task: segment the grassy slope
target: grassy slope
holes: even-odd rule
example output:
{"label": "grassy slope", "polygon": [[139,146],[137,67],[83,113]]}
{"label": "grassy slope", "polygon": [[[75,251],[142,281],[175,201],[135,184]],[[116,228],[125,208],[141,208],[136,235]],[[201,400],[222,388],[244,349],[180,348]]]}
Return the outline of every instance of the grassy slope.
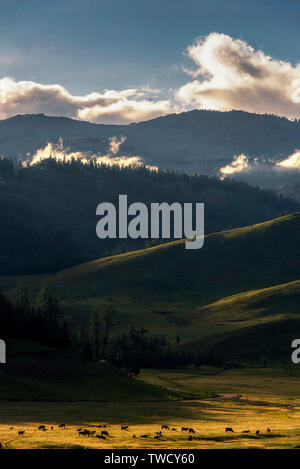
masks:
{"label": "grassy slope", "polygon": [[0,367],[0,401],[121,401],[136,401],[168,400],[178,397],[176,393],[129,377],[105,363],[77,362],[66,359],[37,359],[28,357],[24,358],[9,358],[7,364]]}
{"label": "grassy slope", "polygon": [[256,362],[265,359],[272,361],[290,362],[291,344],[300,329],[299,301],[300,297],[300,280],[272,287],[248,292],[227,297],[197,310],[198,326],[202,333],[198,339],[192,341],[186,345],[190,348],[218,354],[226,359],[233,359],[239,361]]}
{"label": "grassy slope", "polygon": [[[263,336],[268,335],[276,350],[276,344],[271,337],[278,321],[286,332],[280,342],[278,356],[284,347],[289,352],[288,340],[295,327],[294,320],[298,325],[297,308],[299,296],[299,282],[289,283],[300,279],[300,245],[298,236],[300,224],[300,213],[295,213],[271,221],[207,236],[203,248],[199,250],[186,250],[182,241],[89,262],[48,277],[49,286],[59,298],[67,314],[87,325],[90,308],[95,305],[99,307],[112,306],[117,310],[119,330],[127,328],[131,318],[137,325],[145,327],[152,333],[164,333],[172,343],[178,333],[181,338],[181,343],[198,350],[215,348],[220,354],[230,350],[229,356],[243,356],[242,349],[250,359],[249,348],[257,350],[253,356],[260,357],[272,349],[271,344],[264,346]],[[41,281],[31,279],[31,293],[35,295]],[[259,338],[262,346],[255,344]],[[245,342],[245,334],[250,340]]]}

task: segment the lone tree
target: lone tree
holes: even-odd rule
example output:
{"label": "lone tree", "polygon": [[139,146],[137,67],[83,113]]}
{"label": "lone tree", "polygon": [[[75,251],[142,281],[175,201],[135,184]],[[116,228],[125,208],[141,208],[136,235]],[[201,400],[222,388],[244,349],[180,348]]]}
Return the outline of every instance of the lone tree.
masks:
{"label": "lone tree", "polygon": [[131,324],[128,336],[127,343],[125,347],[124,358],[125,369],[127,373],[131,376],[136,376],[139,374],[141,366],[140,365],[140,358],[142,347],[142,340],[143,332],[140,330],[136,330],[133,324]]}
{"label": "lone tree", "polygon": [[16,299],[15,304],[16,310],[17,312],[21,312],[23,314],[29,313],[31,311],[31,307],[28,294],[28,290],[27,286],[22,277],[21,277],[17,285],[16,292]]}
{"label": "lone tree", "polygon": [[61,314],[58,301],[52,294],[49,288],[47,283],[45,282],[42,287],[38,294],[36,301],[36,306],[38,311],[50,319],[57,320]]}
{"label": "lone tree", "polygon": [[107,354],[107,350],[110,342],[111,332],[116,323],[115,320],[115,309],[109,307],[103,311],[100,311],[94,308],[90,314],[89,334],[90,344],[91,348],[94,359],[98,359],[100,358],[105,359]]}

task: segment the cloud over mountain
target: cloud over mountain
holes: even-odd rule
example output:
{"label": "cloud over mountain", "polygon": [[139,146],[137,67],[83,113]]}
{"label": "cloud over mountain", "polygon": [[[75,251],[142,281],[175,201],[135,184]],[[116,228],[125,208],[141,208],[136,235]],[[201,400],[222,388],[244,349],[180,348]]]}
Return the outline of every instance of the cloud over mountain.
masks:
{"label": "cloud over mountain", "polygon": [[103,93],[94,92],[83,96],[72,95],[66,88],[58,84],[42,84],[31,81],[17,81],[9,77],[5,77],[0,80],[0,118],[4,119],[17,114],[34,113],[44,113],[54,116],[65,116],[100,123],[124,124],[153,118],[166,114],[171,111],[171,105],[169,101],[156,99],[155,91],[148,88],[130,89],[119,91],[107,90]]}
{"label": "cloud over mountain", "polygon": [[274,59],[260,50],[256,51],[244,41],[232,38],[226,34],[212,33],[207,36],[198,40],[188,48],[188,55],[198,67],[194,70],[185,70],[193,79],[178,90],[176,94],[177,98],[182,104],[199,108],[222,110],[238,109],[250,112],[275,114],[292,118],[300,118],[300,63],[293,65],[289,62]]}
{"label": "cloud over mountain", "polygon": [[[53,116],[65,116],[97,123],[124,124],[152,119],[167,114],[192,108],[222,110],[237,109],[257,113],[266,113],[293,118],[300,118],[300,62],[294,65],[289,62],[275,59],[260,50],[255,50],[243,40],[233,38],[227,35],[214,32],[190,45],[187,52],[196,67],[192,70],[184,69],[189,78],[187,83],[177,89],[169,90],[168,98],[160,98],[160,90],[154,90],[148,87],[131,88],[122,90],[106,90],[102,92],[95,91],[88,94],[74,95],[60,84],[44,84],[33,81],[18,81],[10,77],[0,78],[0,120],[17,114],[34,113],[43,113]],[[7,56],[0,55],[0,62],[7,60]]]}
{"label": "cloud over mountain", "polygon": [[142,157],[135,155],[123,155],[120,151],[120,147],[125,141],[127,137],[113,137],[108,140],[109,146],[106,154],[102,154],[99,152],[95,154],[90,151],[88,152],[74,151],[64,147],[64,143],[61,137],[57,143],[48,142],[46,146],[37,150],[34,155],[28,157],[23,163],[24,167],[37,164],[46,159],[53,159],[60,162],[64,162],[79,161],[84,164],[88,164],[93,162],[99,165],[127,167],[135,167],[144,166],[152,171],[156,171],[158,170],[157,166],[146,165]]}

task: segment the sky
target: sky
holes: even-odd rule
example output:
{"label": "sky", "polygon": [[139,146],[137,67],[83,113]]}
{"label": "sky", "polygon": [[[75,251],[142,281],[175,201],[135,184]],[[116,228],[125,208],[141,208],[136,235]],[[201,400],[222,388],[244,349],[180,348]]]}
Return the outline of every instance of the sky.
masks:
{"label": "sky", "polygon": [[300,4],[294,0],[141,0],[28,0],[0,0],[0,120],[18,114],[41,112],[50,115],[63,115],[92,122],[125,124],[149,119],[172,112],[179,112],[195,108],[224,110],[241,109],[251,112],[272,113],[292,118],[300,118]]}

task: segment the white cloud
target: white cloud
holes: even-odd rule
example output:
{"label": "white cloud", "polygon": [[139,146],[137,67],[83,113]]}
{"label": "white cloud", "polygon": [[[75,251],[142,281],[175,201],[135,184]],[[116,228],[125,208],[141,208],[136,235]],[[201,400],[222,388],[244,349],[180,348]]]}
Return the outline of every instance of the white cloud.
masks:
{"label": "white cloud", "polygon": [[171,104],[169,100],[155,100],[153,95],[158,91],[146,87],[138,89],[130,89],[119,91],[111,90],[107,90],[103,93],[94,92],[84,96],[78,96],[70,94],[67,89],[58,84],[46,85],[31,81],[17,81],[10,77],[6,77],[0,80],[0,118],[2,119],[10,117],[17,114],[34,113],[44,113],[48,115],[59,116],[66,116],[79,119],[87,120],[99,123],[106,123],[125,124],[153,118],[171,112],[172,108]]}
{"label": "white cloud", "polygon": [[288,169],[292,169],[300,170],[300,150],[295,150],[295,152],[287,158],[284,160],[276,164],[277,167]]}
{"label": "white cloud", "polygon": [[258,157],[251,159],[245,154],[241,154],[233,157],[233,159],[231,163],[223,167],[221,167],[219,171],[223,179],[226,177],[237,177],[247,175],[252,175],[257,174],[262,176],[266,174],[266,173],[276,175],[283,174],[290,175],[295,174],[299,178],[300,162],[300,150],[296,150],[285,159],[279,162],[271,159],[266,160]]}
{"label": "white cloud", "polygon": [[99,123],[103,123],[126,124],[131,122],[135,122],[147,120],[166,114],[170,112],[170,105],[169,101],[158,101],[142,100],[138,101],[134,99],[129,100],[127,99],[119,99],[107,106],[99,105],[88,107],[86,107],[78,112],[78,116],[80,119]]}
{"label": "white cloud", "polygon": [[[161,99],[159,90],[147,86],[122,90],[105,90],[101,92],[94,92],[84,95],[73,95],[64,87],[58,84],[42,84],[35,81],[18,81],[9,77],[0,78],[0,118],[4,119],[16,114],[33,113],[43,113],[56,116],[63,116],[100,123],[125,124],[150,119],[173,112],[191,108],[223,110],[240,109],[250,112],[275,114],[292,118],[300,118],[300,62],[294,65],[289,62],[277,60],[267,55],[261,50],[255,50],[243,40],[236,39],[224,34],[212,33],[198,40],[186,50],[195,66],[193,70],[184,69],[188,76],[188,82],[176,90],[169,89],[171,98]],[[17,58],[0,53],[0,65]]]}
{"label": "white cloud", "polygon": [[300,62],[294,66],[289,62],[276,60],[260,50],[256,51],[244,41],[232,38],[227,35],[216,33],[210,33],[207,37],[200,39],[193,45],[188,48],[188,54],[197,66],[196,70],[187,71],[194,79],[180,88],[176,94],[177,99],[184,105],[194,106],[200,108],[222,110],[238,109],[258,113],[269,113],[294,118],[300,118]]}
{"label": "white cloud", "polygon": [[135,167],[140,166],[144,166],[149,169],[155,171],[159,169],[155,166],[146,165],[142,157],[134,155],[133,156],[123,155],[120,151],[120,147],[125,141],[127,137],[113,137],[109,139],[109,147],[107,152],[104,156],[99,153],[94,154],[91,152],[72,151],[64,147],[62,137],[57,144],[50,142],[43,148],[38,149],[35,154],[28,158],[23,164],[25,166],[29,165],[31,166],[37,164],[46,159],[52,158],[58,161],[70,162],[73,160],[79,160],[82,164],[87,164],[92,161],[96,162],[98,164],[104,164],[110,166],[116,165],[122,167],[126,167],[131,166]]}
{"label": "white cloud", "polygon": [[220,172],[224,175],[226,176],[231,175],[235,173],[239,173],[249,168],[249,161],[247,156],[243,154],[236,156],[234,156],[232,163],[224,167],[220,168]]}

